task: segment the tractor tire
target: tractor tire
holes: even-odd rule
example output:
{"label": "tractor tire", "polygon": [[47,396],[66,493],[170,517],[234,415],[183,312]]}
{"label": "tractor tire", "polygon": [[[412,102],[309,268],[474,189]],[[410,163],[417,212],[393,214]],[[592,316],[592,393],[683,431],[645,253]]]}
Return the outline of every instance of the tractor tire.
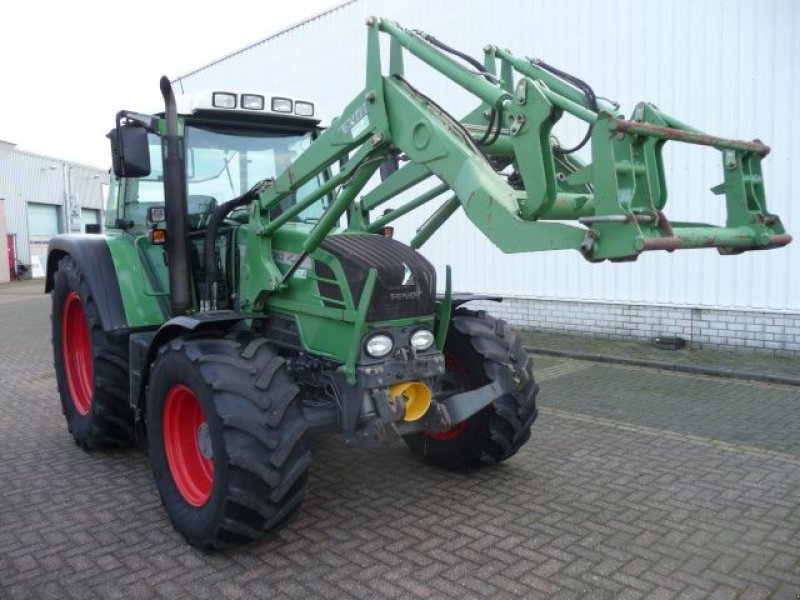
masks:
{"label": "tractor tire", "polygon": [[174,527],[189,544],[204,550],[218,549],[253,542],[285,522],[298,510],[306,489],[310,457],[305,437],[308,425],[296,400],[299,388],[286,372],[283,359],[274,353],[265,340],[246,331],[236,331],[220,337],[198,334],[177,338],[161,347],[152,366],[146,407],[149,453],[155,481],[163,504]]}
{"label": "tractor tire", "polygon": [[445,378],[446,390],[456,393],[481,387],[494,381],[501,369],[512,368],[519,383],[516,391],[503,395],[479,412],[443,433],[418,432],[404,437],[411,451],[430,464],[447,469],[471,468],[497,464],[513,456],[530,438],[531,427],[537,416],[536,399],[538,388],[532,374],[533,361],[526,353],[521,339],[505,321],[493,318],[482,311],[476,312],[461,308],[454,312],[444,347],[446,371]]}
{"label": "tractor tire", "polygon": [[96,303],[80,268],[71,256],[65,256],[60,261],[54,276],[54,284],[51,294],[52,308],[51,319],[55,369],[58,389],[67,425],[77,444],[87,450],[101,446],[129,446],[134,444],[134,419],[129,400],[129,371],[127,342],[114,342],[103,332]]}

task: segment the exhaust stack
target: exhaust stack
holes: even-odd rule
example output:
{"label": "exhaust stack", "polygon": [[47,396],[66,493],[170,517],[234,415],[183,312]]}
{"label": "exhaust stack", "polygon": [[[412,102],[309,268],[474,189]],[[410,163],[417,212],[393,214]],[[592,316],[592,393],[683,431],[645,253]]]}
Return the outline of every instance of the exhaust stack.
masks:
{"label": "exhaust stack", "polygon": [[166,221],[168,232],[166,238],[166,252],[168,264],[171,313],[172,317],[186,315],[190,307],[187,219],[187,204],[185,170],[185,152],[183,138],[178,135],[177,110],[175,97],[170,81],[166,76],[161,76],[160,87],[165,104],[166,133],[164,137],[163,168]]}

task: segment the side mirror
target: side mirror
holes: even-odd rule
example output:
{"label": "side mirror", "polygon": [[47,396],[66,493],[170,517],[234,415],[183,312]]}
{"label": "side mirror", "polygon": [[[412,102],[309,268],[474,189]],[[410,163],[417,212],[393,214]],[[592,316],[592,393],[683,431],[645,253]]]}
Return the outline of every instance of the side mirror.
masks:
{"label": "side mirror", "polygon": [[150,158],[147,135],[149,130],[142,125],[132,124],[122,124],[109,132],[108,136],[111,142],[112,160],[112,169],[115,176],[120,177],[143,177],[149,175],[151,171]]}

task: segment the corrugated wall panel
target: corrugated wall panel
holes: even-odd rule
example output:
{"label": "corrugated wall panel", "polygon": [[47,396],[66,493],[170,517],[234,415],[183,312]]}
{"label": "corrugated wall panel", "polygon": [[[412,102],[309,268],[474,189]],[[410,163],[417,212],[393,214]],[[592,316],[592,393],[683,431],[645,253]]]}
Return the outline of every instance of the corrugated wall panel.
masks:
{"label": "corrugated wall panel", "polygon": [[[497,43],[519,54],[540,57],[591,82],[598,93],[615,98],[628,113],[638,100],[648,100],[687,122],[726,137],[765,140],[774,150],[764,163],[769,208],[781,215],[790,232],[797,235],[800,212],[793,201],[791,176],[800,160],[800,125],[793,106],[800,95],[800,41],[800,3],[789,0],[678,0],[648,3],[629,0],[599,2],[534,0],[507,0],[500,11],[476,0],[420,1],[358,0],[181,79],[186,91],[223,87],[264,89],[317,99],[327,116],[334,116],[363,87],[366,17],[373,14],[393,18],[407,26],[424,29],[453,46],[479,56],[485,43]],[[724,258],[709,250],[646,254],[637,263],[589,265],[576,252],[554,252],[504,257],[461,216],[448,223],[423,250],[439,267],[452,263],[457,289],[535,297],[799,311],[800,307],[800,240],[787,248]],[[699,148],[668,144],[666,151],[670,197],[666,212],[672,218],[721,222],[722,203],[707,190],[722,178],[717,153]],[[408,60],[408,78],[458,116],[473,107],[474,101],[424,67]],[[582,125],[563,121],[555,132],[566,144],[581,137]],[[398,233],[406,238],[423,217],[413,213],[398,225]]]}
{"label": "corrugated wall panel", "polygon": [[16,235],[16,251],[18,259],[26,263],[30,261],[27,202],[58,205],[60,225],[64,228],[64,217],[63,208],[65,197],[65,167],[69,173],[71,189],[84,208],[98,209],[102,207],[102,184],[107,181],[108,175],[102,170],[82,165],[65,162],[56,158],[32,154],[20,151],[14,151],[0,161],[0,197],[6,198],[6,211],[7,231]]}

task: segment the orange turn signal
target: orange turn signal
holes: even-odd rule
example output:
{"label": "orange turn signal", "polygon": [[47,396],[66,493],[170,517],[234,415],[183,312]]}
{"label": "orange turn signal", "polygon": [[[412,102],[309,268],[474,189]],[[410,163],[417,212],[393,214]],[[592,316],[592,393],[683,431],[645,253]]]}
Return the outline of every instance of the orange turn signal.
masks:
{"label": "orange turn signal", "polygon": [[166,230],[162,229],[152,229],[149,234],[150,242],[154,245],[164,245],[166,241]]}

